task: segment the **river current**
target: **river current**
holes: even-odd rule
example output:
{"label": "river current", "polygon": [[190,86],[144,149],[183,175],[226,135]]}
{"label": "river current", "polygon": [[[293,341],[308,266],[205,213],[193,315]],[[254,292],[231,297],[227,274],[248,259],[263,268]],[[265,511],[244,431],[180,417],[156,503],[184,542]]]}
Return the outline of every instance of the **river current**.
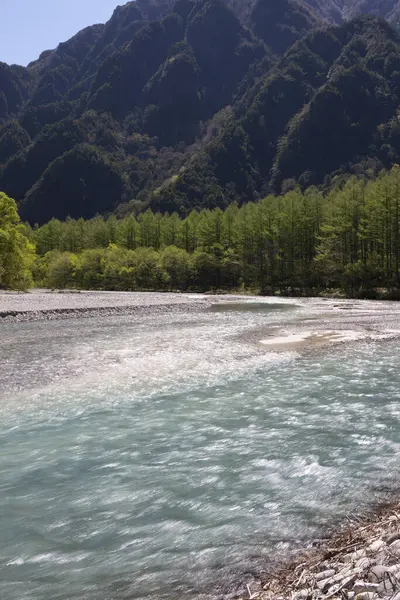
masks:
{"label": "river current", "polygon": [[[400,446],[400,378],[399,309],[395,304],[241,299],[233,303],[217,298],[214,306],[200,305],[177,311],[149,311],[137,316],[111,316],[0,324],[0,596],[2,600],[98,600],[203,598],[226,593],[249,580],[277,554],[314,538],[345,515],[362,510],[397,484]],[[300,331],[324,332],[333,328],[352,341],[303,347],[263,345],[262,341]]]}

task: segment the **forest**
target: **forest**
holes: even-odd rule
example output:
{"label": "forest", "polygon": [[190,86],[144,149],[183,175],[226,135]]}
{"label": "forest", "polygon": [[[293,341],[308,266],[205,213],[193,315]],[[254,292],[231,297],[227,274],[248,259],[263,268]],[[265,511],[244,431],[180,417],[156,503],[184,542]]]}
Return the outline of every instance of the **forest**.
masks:
{"label": "forest", "polygon": [[400,296],[400,167],[396,165],[388,172],[382,172],[375,180],[353,177],[340,186],[324,194],[314,186],[304,191],[297,188],[279,196],[270,195],[259,201],[241,205],[233,203],[224,211],[218,208],[191,212],[183,219],[176,213],[170,214],[154,213],[149,209],[136,217],[132,214],[120,219],[115,216],[61,221],[54,219],[41,227],[18,223],[14,202],[2,193],[0,200],[0,278],[0,287],[35,285],[53,288],[97,289],[101,290],[216,291],[229,290],[267,294],[313,295],[338,293],[353,297],[374,298],[378,297],[396,298]]}

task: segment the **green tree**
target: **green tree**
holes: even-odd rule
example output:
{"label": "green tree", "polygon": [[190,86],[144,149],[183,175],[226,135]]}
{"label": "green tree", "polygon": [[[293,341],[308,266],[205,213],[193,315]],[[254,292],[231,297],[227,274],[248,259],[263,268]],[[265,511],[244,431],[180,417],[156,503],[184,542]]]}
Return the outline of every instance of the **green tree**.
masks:
{"label": "green tree", "polygon": [[34,245],[30,242],[24,233],[24,227],[21,225],[15,201],[2,192],[0,194],[0,288],[7,288],[24,289],[28,287],[32,284],[32,274],[31,269],[34,261],[35,251]]}
{"label": "green tree", "polygon": [[68,288],[72,288],[76,286],[76,275],[79,264],[79,258],[74,254],[69,252],[61,253],[55,252],[49,264],[47,276],[48,280],[48,285],[53,288],[63,289]]}
{"label": "green tree", "polygon": [[166,247],[161,254],[161,263],[163,268],[169,276],[170,288],[173,289],[178,289],[185,290],[189,287],[193,272],[191,257],[185,250],[171,246]]}

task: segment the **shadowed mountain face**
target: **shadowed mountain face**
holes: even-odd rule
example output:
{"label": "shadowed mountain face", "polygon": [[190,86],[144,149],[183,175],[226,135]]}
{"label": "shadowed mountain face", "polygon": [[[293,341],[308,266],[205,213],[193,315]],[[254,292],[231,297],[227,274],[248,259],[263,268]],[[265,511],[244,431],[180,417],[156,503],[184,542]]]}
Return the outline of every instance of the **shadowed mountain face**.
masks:
{"label": "shadowed mountain face", "polygon": [[141,210],[150,205],[163,211],[185,211],[193,207],[223,205],[233,200],[243,201],[296,184],[326,184],[348,172],[371,172],[400,159],[400,131],[397,118],[400,90],[400,44],[395,30],[382,17],[396,25],[400,14],[400,2],[393,0],[241,0],[176,0],[140,0],[117,7],[107,24],[90,26],[53,50],[46,51],[26,68],[0,63],[0,188],[18,200],[23,218],[41,223],[53,217],[89,217],[102,212]]}

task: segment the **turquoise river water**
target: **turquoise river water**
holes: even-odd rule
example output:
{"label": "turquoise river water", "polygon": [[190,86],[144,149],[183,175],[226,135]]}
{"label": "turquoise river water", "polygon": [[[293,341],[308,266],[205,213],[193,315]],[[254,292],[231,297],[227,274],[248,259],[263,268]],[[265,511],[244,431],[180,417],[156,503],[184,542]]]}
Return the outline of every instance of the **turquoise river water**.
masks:
{"label": "turquoise river water", "polygon": [[[397,483],[400,443],[400,348],[398,336],[399,309],[387,304],[360,303],[339,305],[315,301],[250,300],[231,304],[220,299],[214,307],[200,305],[186,310],[143,313],[140,318],[128,316],[69,319],[64,321],[0,324],[0,599],[5,600],[98,600],[198,598],[227,593],[248,580],[277,553],[316,536],[343,515],[363,508]],[[308,330],[322,332],[335,328],[356,341],[301,347],[263,346],[262,339]]]}

